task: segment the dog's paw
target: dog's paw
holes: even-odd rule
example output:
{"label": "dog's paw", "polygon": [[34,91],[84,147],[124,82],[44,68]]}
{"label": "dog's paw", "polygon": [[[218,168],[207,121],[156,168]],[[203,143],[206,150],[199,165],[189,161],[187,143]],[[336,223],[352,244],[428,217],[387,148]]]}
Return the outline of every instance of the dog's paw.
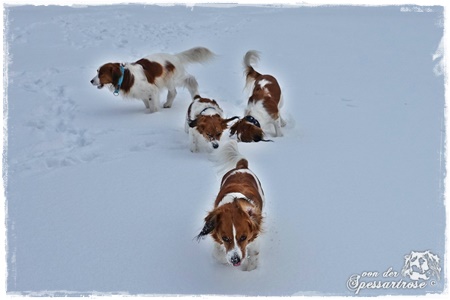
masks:
{"label": "dog's paw", "polygon": [[167,102],[162,106],[165,108],[171,108],[172,105],[167,103]]}
{"label": "dog's paw", "polygon": [[244,271],[252,271],[256,269],[258,265],[258,259],[254,259],[256,260],[248,260],[246,264],[243,264],[241,270]]}

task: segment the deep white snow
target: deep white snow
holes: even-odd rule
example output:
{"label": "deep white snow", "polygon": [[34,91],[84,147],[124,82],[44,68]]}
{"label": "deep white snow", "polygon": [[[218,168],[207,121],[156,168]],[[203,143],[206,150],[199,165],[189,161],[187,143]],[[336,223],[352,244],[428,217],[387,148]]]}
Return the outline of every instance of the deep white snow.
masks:
{"label": "deep white snow", "polygon": [[[427,280],[424,289],[363,289],[358,295],[415,294],[442,293],[445,285],[445,209],[444,200],[445,152],[444,79],[440,44],[444,30],[444,7],[390,6],[371,7],[355,6],[281,7],[269,6],[197,6],[114,5],[108,6],[5,6],[6,74],[4,180],[6,199],[7,275],[6,290],[9,295],[105,295],[116,294],[143,295],[337,295],[350,296],[356,293],[346,287],[351,275],[379,271],[378,281],[388,281],[380,275],[390,268],[401,273],[405,256],[412,251],[430,251],[441,258],[440,279]],[[266,193],[264,233],[261,237],[260,267],[249,273],[213,261],[211,239],[195,240],[218,191],[220,178],[207,153],[190,153],[183,121],[190,101],[188,91],[180,88],[172,108],[148,115],[141,101],[122,100],[105,89],[99,91],[88,82],[101,64],[108,62],[132,62],[154,52],[176,53],[195,46],[206,46],[217,54],[216,60],[204,65],[190,65],[187,70],[198,78],[201,95],[217,100],[227,116],[242,115],[246,104],[242,60],[246,51],[254,49],[262,53],[257,70],[278,77],[286,101],[282,111],[288,123],[283,136],[272,143],[239,144],[240,152],[248,158],[252,170],[258,175]],[[411,281],[400,274],[395,280]]]}

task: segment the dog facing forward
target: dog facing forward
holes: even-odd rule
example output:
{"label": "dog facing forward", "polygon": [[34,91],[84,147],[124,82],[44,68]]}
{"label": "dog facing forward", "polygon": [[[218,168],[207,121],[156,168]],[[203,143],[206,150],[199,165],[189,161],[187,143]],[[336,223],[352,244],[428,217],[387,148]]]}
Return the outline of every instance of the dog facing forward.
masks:
{"label": "dog facing forward", "polygon": [[191,152],[198,152],[203,151],[210,152],[219,147],[219,143],[223,133],[228,127],[228,123],[233,120],[239,117],[233,117],[225,120],[223,116],[223,111],[215,100],[201,97],[197,94],[188,108],[186,117],[185,130],[189,135],[190,148]]}
{"label": "dog facing forward", "polygon": [[115,96],[121,95],[126,98],[130,98],[142,100],[149,112],[155,112],[159,110],[160,102],[159,98],[161,89],[168,89],[167,98],[163,108],[170,108],[177,94],[176,87],[186,87],[190,93],[192,98],[198,94],[196,81],[195,77],[189,74],[185,70],[185,66],[190,63],[200,63],[205,62],[213,58],[214,54],[208,49],[203,47],[197,47],[174,55],[165,53],[161,53],[150,55],[133,63],[107,63],[103,65],[97,70],[97,74],[90,82],[99,89],[108,86]]}
{"label": "dog facing forward", "polygon": [[251,142],[268,141],[264,139],[264,130],[268,125],[273,125],[276,137],[284,136],[281,130],[286,124],[279,111],[282,105],[282,96],[281,89],[276,78],[271,75],[264,75],[256,71],[252,65],[259,61],[259,55],[257,51],[248,51],[244,57],[244,63],[246,78],[246,87],[252,85],[252,91],[247,104],[245,112],[245,116],[233,125],[230,130],[231,135],[236,134],[238,140],[244,142]]}
{"label": "dog facing forward", "polygon": [[264,198],[264,194],[258,177],[249,169],[247,160],[239,153],[236,141],[231,141],[220,148],[219,159],[222,163],[230,163],[234,166],[223,176],[219,192],[215,200],[213,210],[206,215],[204,226],[197,238],[198,240],[207,235],[211,235],[215,243],[214,250],[214,256],[219,262],[237,267],[240,266],[242,270],[249,271],[254,270],[258,264],[259,250],[257,244],[257,239],[261,232],[262,222],[262,213]]}

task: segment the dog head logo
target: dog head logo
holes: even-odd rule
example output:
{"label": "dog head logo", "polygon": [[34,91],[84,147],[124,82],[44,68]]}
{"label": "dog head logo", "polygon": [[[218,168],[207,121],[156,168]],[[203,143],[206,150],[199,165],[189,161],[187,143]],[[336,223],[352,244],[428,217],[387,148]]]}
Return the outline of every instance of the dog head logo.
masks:
{"label": "dog head logo", "polygon": [[440,278],[441,267],[439,266],[440,260],[438,256],[434,254],[429,251],[421,252],[416,252],[412,251],[411,253],[405,256],[405,263],[402,270],[402,276],[408,277],[412,280],[428,280],[432,277],[436,277],[438,281]]}

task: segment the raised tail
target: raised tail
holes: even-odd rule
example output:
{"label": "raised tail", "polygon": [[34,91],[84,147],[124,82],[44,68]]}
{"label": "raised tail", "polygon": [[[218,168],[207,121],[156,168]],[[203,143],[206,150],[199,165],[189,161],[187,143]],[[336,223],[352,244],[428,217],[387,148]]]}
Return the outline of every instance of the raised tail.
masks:
{"label": "raised tail", "polygon": [[202,63],[207,62],[214,58],[215,54],[211,51],[208,49],[204,47],[196,47],[176,54],[182,61],[184,63]]}
{"label": "raised tail", "polygon": [[257,64],[260,58],[260,55],[258,51],[254,50],[250,50],[245,54],[243,62],[244,66],[244,71],[246,78],[246,86],[247,86],[252,82],[259,76],[261,76],[261,74],[256,71],[253,67],[253,65]]}
{"label": "raised tail", "polygon": [[237,142],[234,140],[230,140],[225,144],[220,147],[214,154],[212,159],[217,167],[219,173],[225,173],[235,168],[248,168],[248,162],[246,159],[239,151]]}

